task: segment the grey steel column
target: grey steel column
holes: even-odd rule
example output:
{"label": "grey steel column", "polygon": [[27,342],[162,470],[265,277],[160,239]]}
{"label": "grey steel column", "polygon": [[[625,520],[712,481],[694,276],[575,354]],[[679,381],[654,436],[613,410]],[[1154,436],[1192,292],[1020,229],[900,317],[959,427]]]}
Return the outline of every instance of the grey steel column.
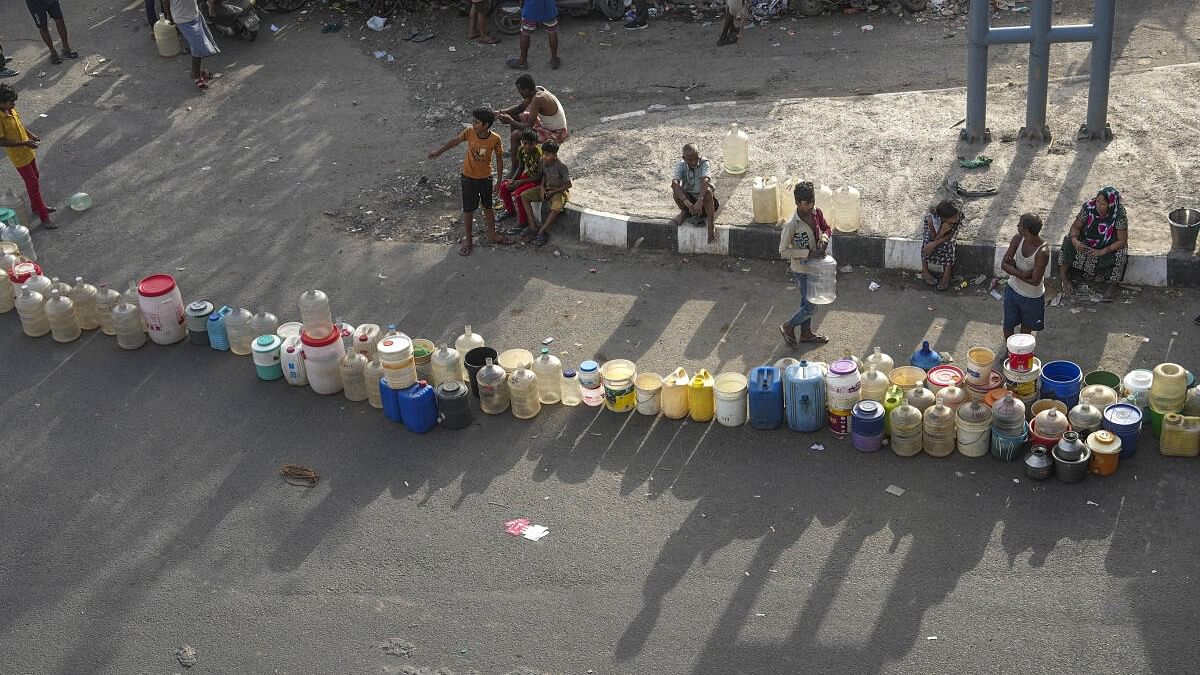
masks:
{"label": "grey steel column", "polygon": [[1110,84],[1112,50],[1116,0],[1096,0],[1093,22],[1094,38],[1092,42],[1091,65],[1086,123],[1081,127],[1080,136],[1087,139],[1107,140],[1112,138],[1112,133],[1107,121],[1107,112]]}
{"label": "grey steel column", "polygon": [[1028,72],[1026,121],[1019,133],[1020,138],[1041,142],[1049,142],[1052,136],[1046,123],[1050,46],[1050,32],[1052,17],[1052,0],[1033,0],[1030,14],[1031,32]]}
{"label": "grey steel column", "polygon": [[972,0],[969,7],[967,77],[967,100],[966,123],[959,137],[971,143],[990,140],[990,132],[986,126],[986,108],[988,53],[989,0]]}

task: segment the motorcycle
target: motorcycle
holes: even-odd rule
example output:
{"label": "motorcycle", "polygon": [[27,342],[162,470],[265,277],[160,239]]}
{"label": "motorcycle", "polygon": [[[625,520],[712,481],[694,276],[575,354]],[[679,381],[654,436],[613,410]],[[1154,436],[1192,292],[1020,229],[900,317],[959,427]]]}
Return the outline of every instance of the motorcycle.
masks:
{"label": "motorcycle", "polygon": [[[594,11],[601,13],[610,21],[622,21],[626,12],[623,0],[558,0],[557,4],[560,16],[584,16]],[[500,33],[514,35],[520,33],[521,19],[521,0],[493,0],[489,12],[492,24]]]}
{"label": "motorcycle", "polygon": [[[844,4],[843,0],[795,0],[796,9],[801,15],[808,16],[818,16],[824,13],[825,11],[834,9],[836,6]],[[912,12],[916,12],[924,10],[928,4],[928,0],[899,0],[900,5],[907,11]]]}
{"label": "motorcycle", "polygon": [[[213,29],[229,37],[238,36],[244,36],[250,41],[254,41],[258,37],[261,21],[260,11],[255,0],[219,0],[216,6],[216,15],[211,17],[206,14],[206,18]],[[207,10],[207,2],[200,2],[202,10]]]}

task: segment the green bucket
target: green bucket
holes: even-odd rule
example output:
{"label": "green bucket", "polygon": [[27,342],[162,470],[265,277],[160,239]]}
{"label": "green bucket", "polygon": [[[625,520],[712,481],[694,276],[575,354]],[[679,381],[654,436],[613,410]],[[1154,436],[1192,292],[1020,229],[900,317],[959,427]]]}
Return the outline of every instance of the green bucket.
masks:
{"label": "green bucket", "polygon": [[1085,386],[1089,385],[1100,384],[1108,386],[1115,391],[1120,391],[1122,383],[1121,377],[1111,371],[1099,370],[1089,372],[1085,375],[1083,381]]}

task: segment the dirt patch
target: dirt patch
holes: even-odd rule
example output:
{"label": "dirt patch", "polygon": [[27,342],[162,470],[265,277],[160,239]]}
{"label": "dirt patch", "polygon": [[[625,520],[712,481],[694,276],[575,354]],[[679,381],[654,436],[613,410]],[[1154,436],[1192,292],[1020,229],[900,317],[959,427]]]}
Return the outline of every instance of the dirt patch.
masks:
{"label": "dirt patch", "polygon": [[[957,142],[957,124],[962,118],[965,92],[952,90],[787,101],[658,113],[596,125],[579,133],[562,153],[574,177],[573,202],[602,211],[665,218],[675,214],[668,187],[682,144],[693,141],[714,162],[715,182],[722,209],[717,222],[742,225],[752,222],[751,189],[754,176],[794,176],[833,186],[850,184],[862,192],[862,233],[877,236],[918,237],[920,217],[931,204],[948,195],[943,186],[947,180],[957,180],[967,187],[997,187],[995,197],[966,200],[966,223],[959,240],[1005,241],[1012,235],[1017,217],[1027,210],[1041,215],[1048,225],[1046,235],[1052,242],[1062,237],[1082,203],[1105,184],[1121,189],[1129,215],[1131,249],[1141,253],[1164,253],[1170,245],[1165,214],[1193,191],[1200,178],[1200,168],[1189,154],[1177,152],[1197,135],[1190,97],[1178,95],[1200,87],[1200,66],[1184,65],[1113,77],[1109,119],[1116,137],[1108,143],[1075,140],[1086,110],[1087,81],[1051,83],[1049,123],[1056,136],[1050,145],[1017,140],[1017,132],[1024,119],[1025,90],[1018,86],[993,87],[989,92],[988,118],[994,141],[972,146]],[[742,176],[726,175],[720,168],[722,138],[733,122],[740,122],[751,137],[751,168]],[[965,169],[958,165],[959,157],[979,154],[994,158],[989,168]]]}

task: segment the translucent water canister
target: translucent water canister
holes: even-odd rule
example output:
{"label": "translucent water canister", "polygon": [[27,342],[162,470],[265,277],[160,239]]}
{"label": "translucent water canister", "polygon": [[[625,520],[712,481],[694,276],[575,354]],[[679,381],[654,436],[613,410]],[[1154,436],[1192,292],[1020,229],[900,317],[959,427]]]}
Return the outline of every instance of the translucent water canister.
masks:
{"label": "translucent water canister", "polygon": [[934,393],[925,387],[923,381],[919,381],[914,387],[906,392],[905,397],[908,404],[917,408],[923,412],[936,403],[936,398]]}
{"label": "translucent water canister", "polygon": [[722,148],[723,150],[725,171],[730,174],[737,175],[743,174],[747,170],[749,162],[749,142],[747,134],[741,129],[737,123],[732,123],[723,140]]}
{"label": "translucent water canister", "polygon": [[19,224],[12,225],[4,224],[0,226],[0,240],[11,241],[15,243],[18,247],[21,255],[30,261],[37,262],[37,254],[29,230],[26,226]]}
{"label": "translucent water canister", "polygon": [[520,419],[530,419],[541,412],[538,378],[534,370],[522,367],[518,367],[508,379],[508,386],[512,412],[514,416]]}
{"label": "translucent water canister", "polygon": [[255,337],[263,335],[267,335],[276,334],[279,324],[277,317],[273,313],[260,309],[253,314],[250,324]]}
{"label": "translucent water canister", "polygon": [[137,305],[122,299],[112,311],[115,335],[117,344],[121,349],[131,350],[138,349],[146,343],[147,339],[144,320],[141,311]]}
{"label": "translucent water canister", "polygon": [[231,352],[236,355],[248,355],[251,351],[251,344],[256,336],[251,323],[253,315],[250,311],[244,308],[235,308],[226,316],[225,323]]}
{"label": "translucent water canister", "polygon": [[864,362],[864,366],[869,366],[874,364],[879,372],[888,377],[894,368],[894,360],[887,354],[882,352],[880,346],[875,346],[871,354],[868,354]]}
{"label": "translucent water canister", "polygon": [[380,387],[380,383],[383,378],[384,372],[381,360],[377,357],[366,363],[363,369],[363,381],[366,388],[369,404],[373,407],[379,409],[383,408],[381,398]]}
{"label": "translucent water canister", "polygon": [[26,285],[22,285],[20,293],[14,302],[22,327],[23,332],[30,337],[41,337],[52,331],[44,309],[45,300],[40,293],[31,289]]}
{"label": "translucent water canister", "polygon": [[509,408],[511,400],[508,384],[508,373],[491,358],[487,358],[484,365],[478,372],[475,378],[478,388],[478,394],[481,410],[488,414],[497,415],[502,413]]}
{"label": "translucent water canister", "polygon": [[357,402],[369,399],[364,373],[367,363],[366,357],[358,353],[351,352],[346,354],[340,361],[340,371],[343,384],[343,394],[348,400]]}
{"label": "translucent water canister", "polygon": [[879,371],[878,367],[875,363],[871,363],[863,373],[861,379],[861,400],[872,400],[883,404],[888,390],[891,386],[890,381],[886,374]]}
{"label": "translucent water canister", "polygon": [[323,291],[316,289],[306,291],[300,295],[299,302],[301,321],[309,335],[315,339],[322,339],[334,330],[329,298]]}
{"label": "translucent water canister", "polygon": [[688,390],[691,380],[688,374],[684,368],[680,367],[662,379],[661,404],[663,415],[670,419],[681,419],[687,416],[689,412],[689,401]]}
{"label": "translucent water canister", "polygon": [[[484,338],[477,333],[473,333],[471,325],[465,325],[463,333],[455,340],[455,348],[459,354],[464,357],[469,352],[474,349],[486,346]],[[460,367],[460,376],[463,381],[469,381],[468,375],[465,365]]]}
{"label": "translucent water canister", "polygon": [[948,407],[939,398],[935,405],[925,411],[923,417],[923,448],[926,453],[935,457],[947,457],[955,451],[955,411]]}
{"label": "translucent water canister", "polygon": [[890,447],[897,456],[908,457],[914,456],[922,452],[923,434],[923,416],[922,411],[908,404],[902,404],[891,411],[889,416],[890,436],[891,440]]}
{"label": "translucent water canister", "polygon": [[582,404],[583,393],[577,377],[576,370],[567,368],[563,371],[562,378],[560,382],[560,391],[561,403],[566,406],[574,407]]}
{"label": "translucent water canister", "polygon": [[1009,392],[992,406],[993,414],[993,431],[1009,437],[1021,436],[1025,431],[1026,427],[1025,420],[1025,405]]}
{"label": "translucent water canister", "polygon": [[338,332],[330,330],[324,338],[316,338],[308,334],[306,327],[301,334],[301,354],[305,364],[305,370],[310,388],[317,394],[330,395],[341,392],[344,386],[341,377],[340,363],[345,354],[345,345]]}
{"label": "translucent water canister", "polygon": [[776,225],[780,219],[779,208],[780,195],[779,184],[777,177],[772,176],[768,177],[755,177],[752,188],[752,210],[754,222],[760,224]]}
{"label": "translucent water canister", "polygon": [[81,331],[80,322],[71,299],[54,289],[45,304],[45,312],[47,320],[50,326],[53,339],[57,342],[71,342],[80,337]]}
{"label": "translucent water canister", "polygon": [[830,187],[822,183],[817,183],[814,188],[815,207],[821,210],[828,221],[834,217],[835,206],[833,200],[834,190]]}
{"label": "translucent water canister", "polygon": [[431,374],[435,388],[443,383],[457,380],[461,382],[462,360],[460,353],[455,349],[444,344],[431,354]]}
{"label": "translucent water canister", "polygon": [[539,399],[542,404],[553,404],[561,401],[561,382],[563,374],[561,360],[549,352],[549,348],[544,346],[540,350],[539,355],[534,359],[533,370],[538,377]]}
{"label": "translucent water canister", "polygon": [[369,360],[375,358],[377,351],[377,344],[382,334],[382,329],[378,324],[368,323],[357,325],[352,336],[352,350],[356,353],[361,354]]}
{"label": "translucent water canister", "polygon": [[[177,343],[186,337],[186,319],[182,297],[173,276],[166,274],[155,274],[143,278],[137,285],[137,301],[150,339],[157,344],[166,345]],[[249,353],[249,344],[247,344],[245,353]]]}
{"label": "translucent water canister", "polygon": [[854,187],[845,185],[834,191],[832,197],[835,216],[831,225],[838,231],[850,233],[857,232],[861,223],[861,200],[860,191]]}
{"label": "translucent water canister", "polygon": [[810,303],[817,305],[830,304],[836,300],[836,286],[837,262],[831,255],[827,254],[822,258],[809,258],[807,262],[807,298]]}
{"label": "translucent water canister", "polygon": [[1149,403],[1150,407],[1163,413],[1176,413],[1182,411],[1186,402],[1187,380],[1187,373],[1183,367],[1174,363],[1162,363],[1155,366],[1152,372],[1152,382],[1149,394]]}
{"label": "translucent water canister", "polygon": [[177,30],[174,24],[166,20],[165,16],[161,14],[153,26],[153,37],[160,57],[171,58],[180,54],[182,50],[182,44]]}
{"label": "translucent water canister", "polygon": [[79,319],[81,328],[85,330],[93,330],[99,328],[99,321],[96,304],[98,290],[94,285],[85,282],[82,277],[76,277],[74,286],[68,295],[74,304],[75,312]]}

